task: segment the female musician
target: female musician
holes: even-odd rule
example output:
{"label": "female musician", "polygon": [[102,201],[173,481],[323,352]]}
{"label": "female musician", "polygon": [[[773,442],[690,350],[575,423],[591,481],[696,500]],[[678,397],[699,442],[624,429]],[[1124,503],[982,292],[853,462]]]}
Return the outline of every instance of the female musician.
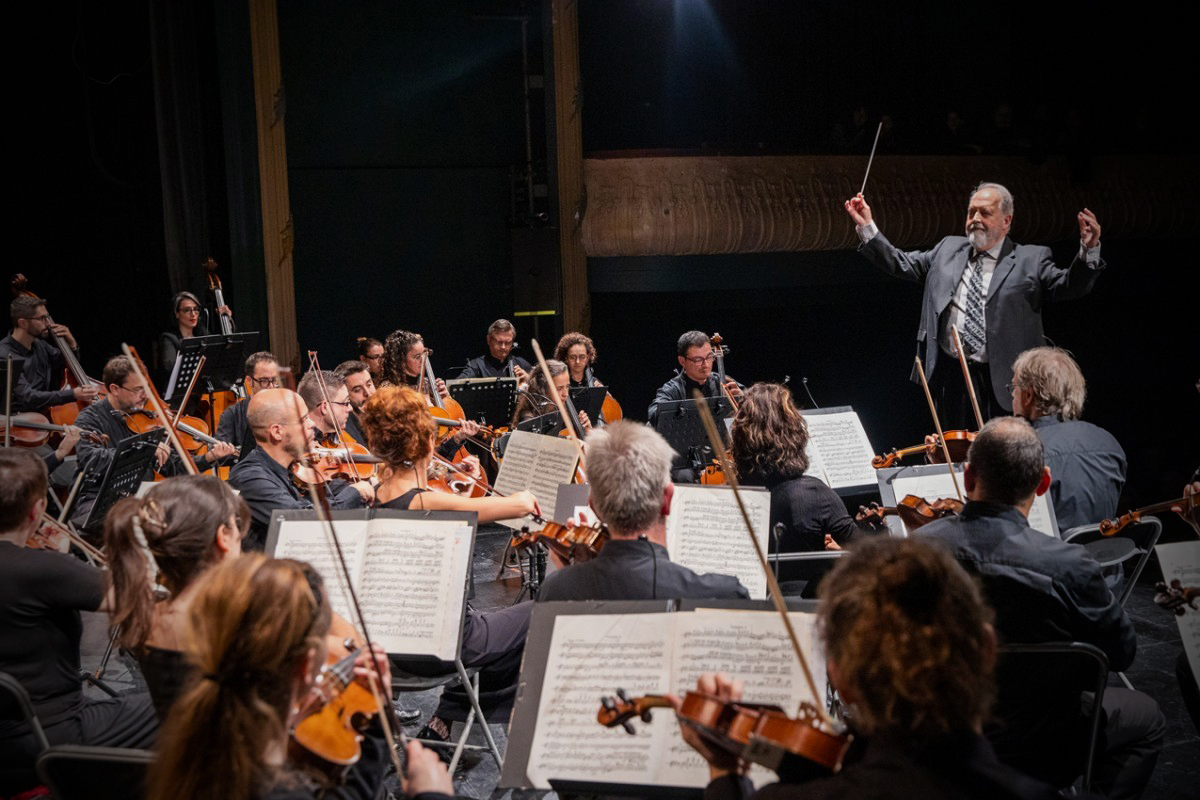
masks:
{"label": "female musician", "polygon": [[843,545],[857,529],[839,496],[819,479],[805,474],[809,464],[806,452],[808,433],[804,419],[797,409],[787,388],[779,384],[757,383],[746,390],[731,429],[731,455],[740,481],[748,485],[766,486],[771,491],[771,510],[770,521],[773,533],[779,523],[783,525],[782,536],[771,538],[771,549],[782,553],[825,550],[827,534],[837,545]]}
{"label": "female musician", "polygon": [[[404,387],[417,388],[420,384],[427,350],[420,334],[398,329],[387,336],[384,347],[383,368],[383,381],[377,387]],[[445,442],[438,453],[449,460],[464,440],[479,433],[479,424],[473,420],[464,420],[462,426]],[[426,386],[426,392],[436,392],[444,400],[450,397],[448,389],[440,377],[432,386]],[[427,404],[432,404],[432,397],[428,397]]]}
{"label": "female musician", "polygon": [[[201,316],[204,311],[203,305],[192,292],[182,291],[173,298],[173,307],[176,323],[173,329],[163,332],[159,338],[159,367],[164,377],[169,376],[177,358],[182,339],[210,335],[207,327],[201,320]],[[232,317],[232,312],[226,304],[217,309],[218,314]]]}
{"label": "female musician", "polygon": [[[162,720],[192,672],[185,659],[179,621],[185,617],[194,596],[196,579],[212,565],[241,554],[241,543],[250,521],[249,507],[225,483],[212,476],[181,476],[155,485],[143,498],[131,497],[120,500],[106,515],[104,533],[114,608],[109,620],[113,630],[119,631],[119,644],[134,654],[145,677],[158,716]],[[156,577],[151,572],[143,547],[149,550],[157,568],[158,580],[170,594],[157,602],[151,589]]]}
{"label": "female musician", "polygon": [[357,346],[358,360],[367,364],[373,381],[377,386],[383,381],[383,374],[384,346],[379,340],[369,337],[358,337],[356,342]]}
{"label": "female musician", "polygon": [[[366,731],[361,756],[342,784],[332,786],[287,760],[289,730],[296,709],[307,695],[326,656],[325,638],[332,617],[321,577],[306,564],[254,554],[216,566],[199,581],[185,619],[183,638],[187,657],[198,675],[181,697],[161,731],[157,757],[147,776],[147,797],[156,800],[196,800],[200,798],[247,798],[276,800],[308,798],[373,798],[381,796],[387,762],[386,745],[377,719]],[[413,741],[408,746],[408,796],[447,797],[454,791],[449,777],[434,755]],[[391,690],[387,659],[364,654],[355,670],[359,682],[375,681],[386,698]]]}
{"label": "female musician", "polygon": [[603,386],[602,382],[595,378],[592,370],[598,354],[592,340],[582,333],[572,332],[564,335],[557,344],[552,359],[566,364],[570,377],[570,387]]}
{"label": "female musician", "polygon": [[[547,387],[543,370],[535,369],[531,372],[527,389],[522,392],[515,411],[512,426],[522,421],[557,411],[557,406],[550,392],[555,391],[565,404],[569,396],[570,378],[567,365],[558,360],[550,359],[546,363],[554,383],[553,387]],[[591,429],[592,424],[585,411],[577,410],[579,422],[585,432]]]}
{"label": "female musician", "polygon": [[[856,741],[838,774],[798,785],[773,784],[754,795],[764,798],[954,798],[1057,798],[1053,789],[1000,764],[981,733],[994,692],[993,672],[997,639],[979,589],[948,552],[920,540],[882,537],[858,545],[837,564],[821,584],[818,623],[826,654],[829,678],[845,704]],[[711,782],[704,795],[711,800],[749,796],[754,791],[735,756],[711,750],[689,727],[683,727],[683,737],[709,761]],[[698,689],[730,702],[740,699],[741,685],[725,676],[704,675]]]}

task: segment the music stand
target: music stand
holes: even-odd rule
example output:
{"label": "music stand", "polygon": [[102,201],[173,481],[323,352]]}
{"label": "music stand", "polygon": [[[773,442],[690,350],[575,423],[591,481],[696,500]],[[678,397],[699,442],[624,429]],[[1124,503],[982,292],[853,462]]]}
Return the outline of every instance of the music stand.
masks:
{"label": "music stand", "polygon": [[[678,455],[675,463],[676,467],[684,466],[701,467],[706,462],[698,454],[709,447],[707,434],[697,408],[697,401],[693,399],[659,402],[655,427]],[[715,419],[723,419],[731,416],[733,409],[728,399],[723,397],[710,397],[703,399]],[[727,426],[720,426],[723,441],[728,445],[729,437]]]}
{"label": "music stand", "polygon": [[143,478],[151,468],[158,444],[166,439],[166,428],[159,427],[142,434],[137,434],[123,439],[117,444],[116,451],[105,472],[97,496],[82,527],[86,531],[97,530],[102,523],[107,512],[119,499],[135,494]]}
{"label": "music stand", "polygon": [[242,378],[245,367],[245,352],[247,345],[256,340],[259,332],[247,332],[225,335],[211,335],[183,339],[163,397],[168,402],[183,394],[190,382],[202,355],[206,358],[205,367],[198,384],[201,394],[211,395],[218,392],[231,390]]}
{"label": "music stand", "polygon": [[603,404],[608,392],[607,387],[596,387],[574,387],[569,390],[569,395],[576,409],[585,412],[594,426],[600,419]]}
{"label": "music stand", "polygon": [[463,408],[466,418],[482,422],[492,427],[504,427],[510,425],[517,404],[518,382],[516,378],[504,377],[472,378],[447,381],[446,385],[451,395]]}
{"label": "music stand", "polygon": [[556,411],[524,420],[517,424],[516,429],[544,435],[555,436],[565,428],[559,413]]}

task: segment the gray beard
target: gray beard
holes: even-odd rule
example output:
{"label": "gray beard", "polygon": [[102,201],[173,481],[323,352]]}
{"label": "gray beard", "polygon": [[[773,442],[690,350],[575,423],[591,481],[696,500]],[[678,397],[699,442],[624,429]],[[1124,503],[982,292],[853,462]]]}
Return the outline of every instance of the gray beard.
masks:
{"label": "gray beard", "polygon": [[967,232],[967,238],[970,244],[978,251],[982,252],[990,249],[991,244],[988,240],[988,235],[986,230],[976,230]]}

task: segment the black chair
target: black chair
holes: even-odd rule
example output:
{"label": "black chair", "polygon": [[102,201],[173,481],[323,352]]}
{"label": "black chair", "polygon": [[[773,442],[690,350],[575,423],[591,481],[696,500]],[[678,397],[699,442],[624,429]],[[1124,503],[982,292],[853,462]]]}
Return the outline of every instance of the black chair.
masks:
{"label": "black chair", "polygon": [[1079,780],[1084,793],[1090,790],[1102,715],[1102,703],[1109,672],[1107,656],[1098,648],[1080,641],[1031,644],[1008,644],[1000,647],[996,673],[998,694],[994,721],[984,729],[1001,761],[1034,777],[1060,787],[1069,786]]}
{"label": "black chair", "polygon": [[154,757],[151,751],[127,748],[100,747],[80,745],[54,745],[44,750],[37,760],[37,772],[57,800],[127,800],[144,797],[146,772]]}
{"label": "black chair", "polygon": [[[395,656],[391,660],[392,679],[391,684],[393,695],[428,691],[438,688],[446,689],[461,686],[469,700],[471,708],[457,740],[442,741],[430,739],[416,739],[426,746],[450,749],[453,753],[449,768],[452,775],[465,750],[489,751],[499,770],[503,768],[503,758],[488,726],[487,720],[479,704],[479,668],[466,668],[458,658],[451,665],[453,670],[427,676],[415,674],[405,670],[403,661]],[[480,725],[486,745],[467,744],[467,740],[475,723]]]}
{"label": "black chair", "polygon": [[780,587],[782,595],[786,598],[814,599],[819,582],[847,551],[815,551],[767,555],[767,561],[771,564]]}
{"label": "black chair", "polygon": [[34,759],[50,746],[45,733],[33,707],[31,699],[22,685],[8,673],[0,672],[0,724],[10,729],[5,738],[31,735],[33,749],[28,755],[28,764],[19,763],[23,757],[17,756],[10,761],[11,754],[3,759],[3,765],[0,769],[0,793],[6,794],[24,791],[37,786],[38,778],[34,768]]}

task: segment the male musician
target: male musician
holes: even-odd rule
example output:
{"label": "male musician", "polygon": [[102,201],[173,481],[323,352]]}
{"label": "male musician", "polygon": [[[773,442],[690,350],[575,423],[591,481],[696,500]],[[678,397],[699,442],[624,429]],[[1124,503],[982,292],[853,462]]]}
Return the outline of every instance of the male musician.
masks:
{"label": "male musician", "polygon": [[972,193],[967,210],[965,237],[946,237],[930,251],[900,252],[879,231],[862,193],[844,203],[862,241],[860,251],[873,265],[895,276],[924,283],[922,319],[918,334],[926,376],[943,415],[942,423],[951,427],[974,426],[974,419],[951,331],[959,331],[984,420],[1011,408],[1006,386],[1011,380],[1011,365],[1020,352],[1043,343],[1041,308],[1044,302],[1077,298],[1089,292],[1106,264],[1100,259],[1100,225],[1090,209],[1078,213],[1081,246],[1069,269],[1057,268],[1047,247],[1015,244],[1008,237],[1014,210],[1012,193],[997,183],[980,183]]}
{"label": "male musician", "polygon": [[515,346],[515,329],[512,323],[505,319],[498,319],[489,326],[487,333],[488,354],[470,359],[458,378],[499,377],[516,377],[521,384],[526,384],[531,366],[529,362],[513,353]]}
{"label": "male musician", "polygon": [[1037,347],[1022,353],[1013,365],[1011,392],[1014,413],[1029,420],[1042,442],[1051,474],[1050,497],[1060,529],[1064,531],[1077,526],[1097,523],[1115,515],[1119,496],[1126,477],[1126,459],[1123,449],[1112,435],[1098,426],[1080,420],[1086,394],[1085,380],[1077,364],[1066,351],[1055,347]]}
{"label": "male musician", "polygon": [[[716,358],[708,334],[694,330],[682,334],[677,343],[677,359],[682,370],[659,388],[648,410],[648,423],[653,426],[657,423],[660,403],[692,399],[694,390],[699,389],[705,397],[718,397],[723,392],[713,368]],[[678,454],[672,470],[672,479],[678,483],[695,483],[698,478],[686,454]],[[734,398],[741,397],[742,388],[737,382],[727,376],[724,387]]]}
{"label": "male musician", "polygon": [[334,372],[311,370],[302,377],[297,387],[297,391],[308,409],[308,418],[315,429],[317,444],[334,447],[342,444],[336,440],[337,430],[344,430],[353,405],[348,398],[349,392],[343,380],[336,376]]}
{"label": "male musician", "polygon": [[[158,728],[154,711],[147,693],[95,700],[84,698],[80,676],[81,611],[104,610],[105,582],[102,572],[67,554],[25,547],[28,537],[38,529],[46,504],[48,477],[42,461],[30,451],[11,448],[0,450],[0,643],[0,671],[12,675],[29,694],[42,727],[51,744],[79,744],[116,747],[150,748]],[[33,763],[40,749],[28,727],[7,715],[0,722],[0,795],[11,796],[38,784]]]}
{"label": "male musician", "polygon": [[749,597],[748,592],[735,577],[717,574],[698,575],[691,570],[671,562],[666,549],[666,522],[674,492],[669,473],[674,453],[662,437],[646,426],[621,420],[603,429],[594,429],[587,438],[587,468],[591,491],[590,505],[608,527],[610,538],[596,558],[561,569],[546,577],[536,598],[540,601],[577,600],[633,600],[667,598],[721,599]]}
{"label": "male musician", "polygon": [[[105,365],[101,376],[109,394],[81,411],[76,421],[79,428],[107,436],[109,445],[99,444],[87,439],[81,440],[78,446],[79,466],[86,474],[72,518],[78,524],[85,522],[98,495],[105,471],[117,452],[117,443],[133,434],[125,421],[130,413],[143,409],[147,401],[147,392],[138,375],[134,364],[126,355],[112,357]],[[167,440],[158,445],[153,466],[143,479],[150,480],[155,472],[164,476],[186,474],[186,468]],[[233,446],[222,441],[210,447],[204,455],[193,457],[193,462],[199,470],[209,469],[215,462],[235,454]]]}
{"label": "male musician", "polygon": [[[228,483],[239,492],[251,509],[252,521],[249,533],[243,543],[243,549],[260,550],[264,547],[272,513],[278,509],[312,509],[312,503],[293,483],[289,468],[307,452],[311,437],[310,416],[304,400],[294,392],[280,387],[258,391],[248,402],[247,419],[257,441],[255,450],[231,469]],[[373,500],[374,491],[366,480],[350,484],[336,480],[329,488],[330,506],[335,509],[359,508]]]}
{"label": "male musician", "polygon": [[375,386],[368,364],[362,361],[351,360],[339,364],[334,371],[335,376],[341,379],[347,391],[347,398],[352,406],[345,425],[346,432],[358,443],[367,446],[367,441],[359,423],[358,416],[364,404],[375,393]]}
{"label": "male musician", "polygon": [[247,420],[248,399],[261,390],[279,387],[279,366],[277,358],[271,353],[266,351],[259,351],[249,356],[245,363],[245,374],[244,385],[248,398],[229,407],[222,414],[218,424],[216,438],[234,445],[239,449],[238,461],[244,459],[256,445],[254,437]]}
{"label": "male musician", "polygon": [[66,326],[51,322],[43,299],[21,295],[12,301],[10,311],[13,327],[9,335],[0,341],[0,361],[10,355],[15,359],[25,359],[20,374],[14,377],[12,411],[43,411],[50,406],[71,402],[92,402],[97,396],[96,388],[90,385],[60,389],[66,365],[62,353],[48,341],[51,331],[78,355],[78,348],[75,338]]}
{"label": "male musician", "polygon": [[[1038,434],[1024,419],[1003,416],[987,423],[971,446],[963,478],[969,501],[961,515],[940,519],[921,528],[921,533],[946,543],[967,570],[981,578],[988,600],[996,611],[997,628],[1006,643],[1085,642],[1100,648],[1108,658],[1110,671],[1124,671],[1132,662],[1138,645],[1133,625],[1105,583],[1098,563],[1082,548],[1042,534],[1028,526],[1027,516],[1035,497],[1048,489],[1052,478]],[[1034,710],[1002,705],[996,716],[1005,724],[988,734],[1002,761],[1050,783],[1070,782],[1075,776],[1063,773],[1064,766],[1080,765],[1067,750],[1086,741],[1077,685],[1059,685],[1070,676],[1060,671],[1040,676],[1022,691],[1039,694]],[[1103,698],[1106,721],[1093,786],[1108,798],[1137,797],[1151,776],[1165,732],[1165,720],[1152,698],[1131,690],[1108,688]]]}

